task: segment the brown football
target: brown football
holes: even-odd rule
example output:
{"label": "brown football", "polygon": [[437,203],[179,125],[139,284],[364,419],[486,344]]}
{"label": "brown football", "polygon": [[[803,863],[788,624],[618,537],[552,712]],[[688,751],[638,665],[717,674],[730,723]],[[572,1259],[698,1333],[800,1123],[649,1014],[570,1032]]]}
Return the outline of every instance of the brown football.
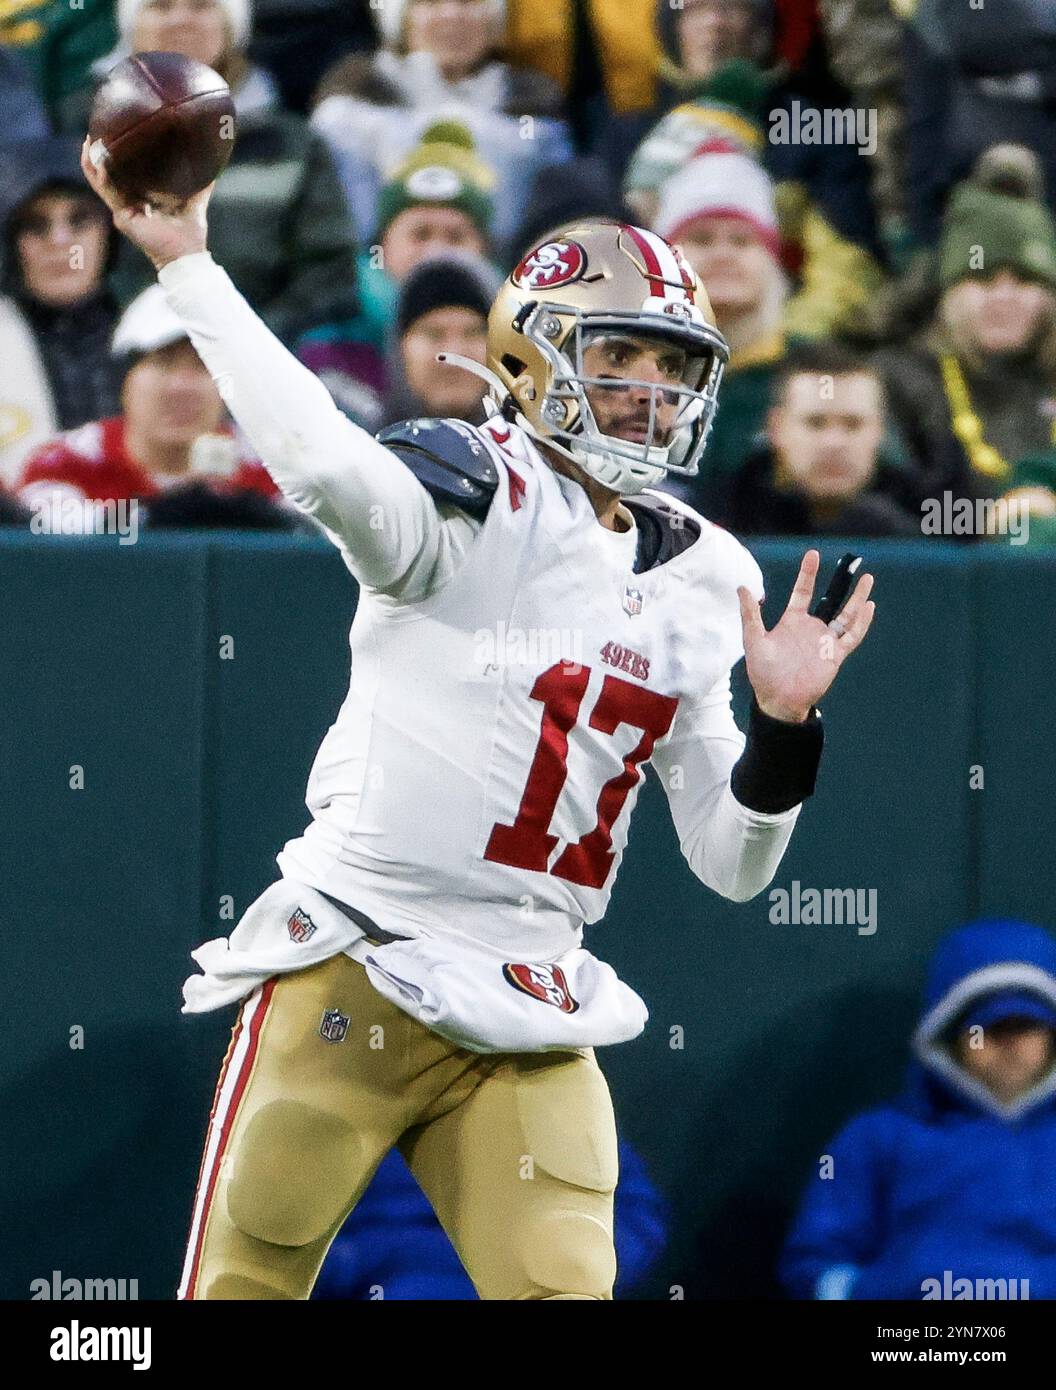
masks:
{"label": "brown football", "polygon": [[141,200],[152,194],[164,194],[182,200],[210,184],[226,166],[235,142],[235,115],[230,90],[224,79],[206,64],[173,52],[143,52],[132,55],[112,69],[95,96],[89,120],[90,155],[97,166],[104,162],[110,179],[124,195]]}

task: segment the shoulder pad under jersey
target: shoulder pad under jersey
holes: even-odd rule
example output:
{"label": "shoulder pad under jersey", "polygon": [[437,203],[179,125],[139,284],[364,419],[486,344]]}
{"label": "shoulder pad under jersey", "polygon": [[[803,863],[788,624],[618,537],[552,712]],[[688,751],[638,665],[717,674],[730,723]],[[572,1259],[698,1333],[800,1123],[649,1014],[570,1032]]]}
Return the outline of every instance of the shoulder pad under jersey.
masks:
{"label": "shoulder pad under jersey", "polygon": [[435,418],[420,418],[385,427],[376,435],[377,441],[393,452],[405,463],[436,501],[456,504],[471,515],[483,519],[487,512],[499,481],[498,469],[487,448],[470,425],[458,420]]}
{"label": "shoulder pad under jersey", "polygon": [[686,515],[670,504],[664,497],[646,492],[623,498],[624,505],[632,512],[641,533],[641,541],[635,570],[640,573],[658,566],[677,556],[696,542],[701,534],[701,525],[690,515]]}

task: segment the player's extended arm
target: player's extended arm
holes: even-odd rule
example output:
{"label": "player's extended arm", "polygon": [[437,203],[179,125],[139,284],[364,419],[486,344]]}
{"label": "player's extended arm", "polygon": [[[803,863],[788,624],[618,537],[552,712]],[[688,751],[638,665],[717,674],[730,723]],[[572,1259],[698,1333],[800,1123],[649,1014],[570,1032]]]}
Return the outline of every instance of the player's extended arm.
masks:
{"label": "player's extended arm", "polygon": [[820,716],[794,726],[767,717],[753,704],[747,738],[735,724],[728,676],[700,701],[678,713],[670,737],[657,747],[653,760],[665,789],[683,854],[697,878],[723,896],[740,903],[756,895],[771,882],[787,846],[803,799],[812,793],[822,742]]}
{"label": "player's extended arm", "polygon": [[432,498],[397,457],[340,412],[320,380],[278,341],[206,249],[206,209],[211,187],[171,212],[125,203],[103,173],[92,165],[86,149],[81,162],[87,180],[113,210],[115,225],[151,258],[172,309],[177,313],[230,410],[282,491],[294,504],[325,527],[341,547],[350,569],[364,585],[401,596],[424,591],[439,570],[453,563],[474,532],[469,518],[442,519]]}
{"label": "player's extended arm", "polygon": [[435,503],[400,459],[339,411],[322,382],[280,343],[239,293],[224,270],[204,250],[167,263],[157,277],[227,405],[285,495],[338,539],[357,578],[373,588],[388,589],[414,571],[435,569],[443,544],[443,527]]}

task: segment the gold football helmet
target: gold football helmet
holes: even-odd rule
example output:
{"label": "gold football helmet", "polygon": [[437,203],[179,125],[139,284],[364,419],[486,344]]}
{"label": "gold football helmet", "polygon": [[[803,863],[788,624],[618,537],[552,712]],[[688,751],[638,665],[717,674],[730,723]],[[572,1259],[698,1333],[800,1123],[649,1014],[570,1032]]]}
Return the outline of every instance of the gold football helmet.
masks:
{"label": "gold football helmet", "polygon": [[[717,393],[730,350],[715,324],[707,294],[681,254],[656,233],[616,221],[593,219],[568,224],[530,251],[507,278],[489,314],[487,364],[495,413],[499,411],[572,460],[602,484],[626,496],[661,480],[666,472],[692,477],[697,471],[717,405]],[[603,373],[594,354],[591,376],[583,360],[591,344],[645,339],[663,349],[670,377],[652,382]],[[602,433],[587,395],[589,387],[597,405],[600,391],[634,392],[642,408],[648,399],[648,420],[641,419],[640,440]]]}

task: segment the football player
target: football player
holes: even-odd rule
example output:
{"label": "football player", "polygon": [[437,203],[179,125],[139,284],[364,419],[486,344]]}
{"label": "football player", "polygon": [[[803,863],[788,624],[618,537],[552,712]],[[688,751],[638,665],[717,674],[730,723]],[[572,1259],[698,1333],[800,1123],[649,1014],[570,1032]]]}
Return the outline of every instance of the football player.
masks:
{"label": "football player", "polygon": [[[484,1299],[611,1299],[616,1141],[612,1107],[594,1048],[634,1037],[646,1023],[643,1001],[582,945],[584,926],[603,918],[646,763],[658,769],[686,861],[705,885],[740,902],[770,883],[815,777],[822,741],[818,703],[874,616],[867,575],[829,625],[809,613],[819,554],[807,552],[784,616],[770,632],[760,620],[761,571],[735,538],[653,487],[667,475],[693,475],[705,446],[727,353],[704,292],[678,252],[650,231],[599,219],[571,225],[529,253],[503,285],[489,317],[487,365],[446,361],[438,370],[483,369],[492,399],[486,424],[417,419],[372,436],[353,424],[261,322],[207,250],[207,189],[173,212],[124,202],[85,154],[84,175],[112,209],[116,226],[152,259],[165,292],[235,417],[285,494],[332,537],[359,586],[349,693],[315,760],[306,797],[312,823],[277,856],[282,876],[247,911],[231,936],[200,946],[184,996],[190,1012],[242,1001],[209,1123],[180,1294],[184,1298],[306,1298],[331,1241],[385,1153],[399,1146]],[[731,714],[730,670],[743,654],[754,695],[746,736]]]}

